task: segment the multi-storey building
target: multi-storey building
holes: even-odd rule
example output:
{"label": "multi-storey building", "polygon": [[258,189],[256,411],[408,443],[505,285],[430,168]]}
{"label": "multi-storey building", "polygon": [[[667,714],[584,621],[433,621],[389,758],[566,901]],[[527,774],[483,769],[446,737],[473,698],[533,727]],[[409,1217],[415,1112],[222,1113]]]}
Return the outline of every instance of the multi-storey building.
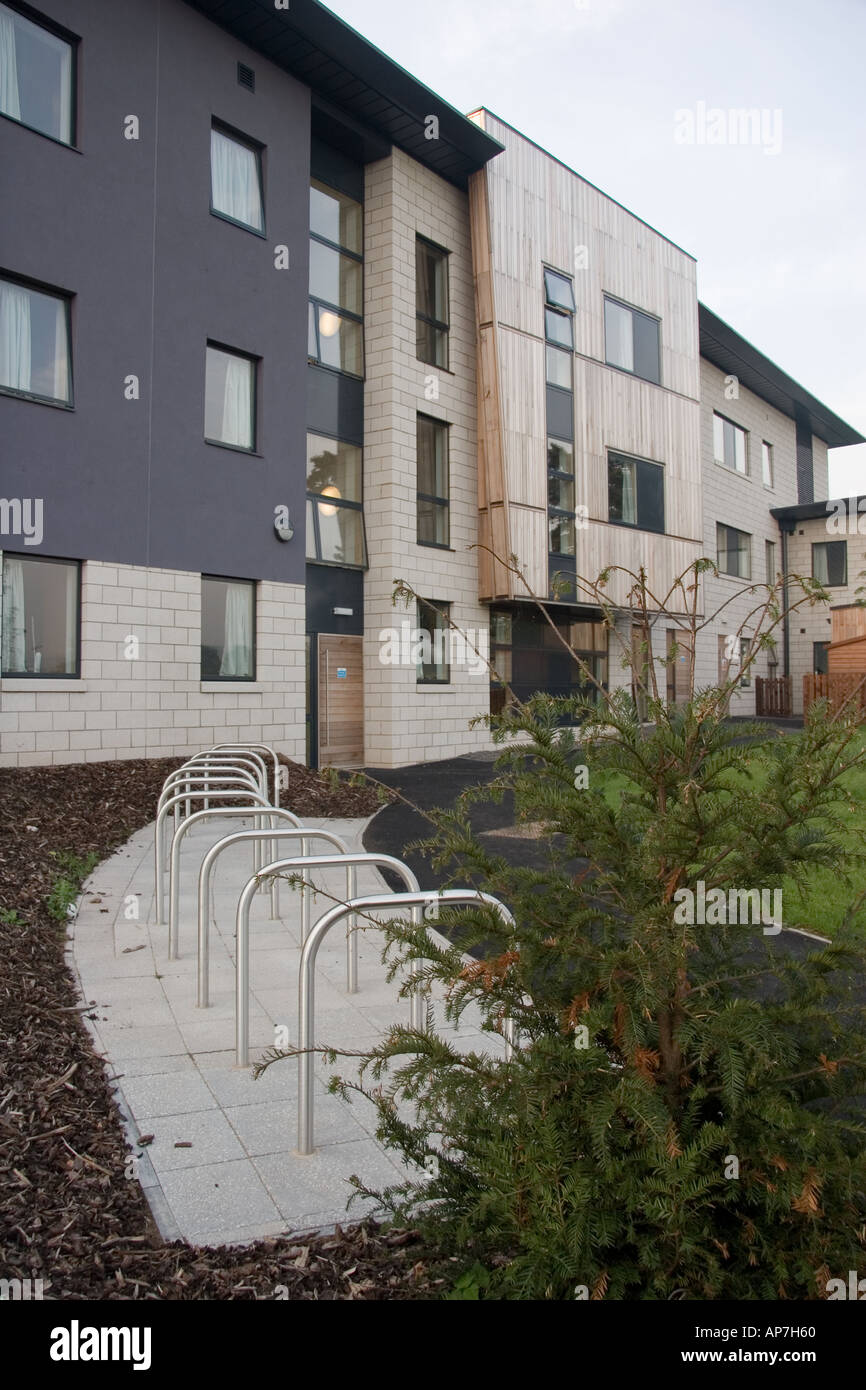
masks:
{"label": "multi-storey building", "polygon": [[[610,565],[646,570],[657,594],[702,553],[719,559],[722,576],[703,585],[703,610],[736,596],[697,650],[699,682],[717,681],[721,649],[747,612],[744,586],[783,563],[792,512],[827,496],[827,448],[862,438],[701,305],[694,258],[485,109],[464,118],[313,0],[40,0],[0,0],[0,136],[7,181],[16,191],[0,235],[2,649],[0,765],[182,754],[216,741],[263,741],[312,764],[393,766],[486,747],[490,736],[470,721],[503,701],[484,661],[488,652],[517,693],[573,690],[580,680],[537,611],[540,598],[602,683],[628,683],[620,655],[633,641],[627,579],[615,573],[608,592],[621,612],[609,645],[597,598],[582,582]],[[813,661],[811,627],[783,644],[782,668]],[[674,628],[658,622],[653,655],[668,653]],[[659,672],[671,698],[682,697],[676,673]],[[754,697],[744,686],[731,712],[750,712]],[[396,580],[411,589],[411,602],[393,604]],[[834,573],[839,557],[831,550],[814,562]]]}

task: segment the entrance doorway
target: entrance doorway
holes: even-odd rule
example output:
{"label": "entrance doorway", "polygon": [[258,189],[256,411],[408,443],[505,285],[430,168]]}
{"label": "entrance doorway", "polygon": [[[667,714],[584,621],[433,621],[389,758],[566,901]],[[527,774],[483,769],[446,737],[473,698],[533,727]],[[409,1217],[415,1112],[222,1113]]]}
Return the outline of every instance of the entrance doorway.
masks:
{"label": "entrance doorway", "polygon": [[363,638],[359,636],[319,634],[317,640],[318,653],[317,670],[317,713],[318,767],[345,768],[362,766],[364,762],[364,717]]}

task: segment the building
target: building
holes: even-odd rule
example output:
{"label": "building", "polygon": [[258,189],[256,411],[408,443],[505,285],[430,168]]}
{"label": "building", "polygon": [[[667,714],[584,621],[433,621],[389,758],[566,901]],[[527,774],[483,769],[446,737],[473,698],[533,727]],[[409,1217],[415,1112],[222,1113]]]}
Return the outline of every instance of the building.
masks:
{"label": "building", "polygon": [[[488,748],[490,735],[470,721],[503,701],[485,657],[519,693],[580,687],[531,595],[539,597],[601,683],[627,684],[621,653],[633,644],[627,582],[615,577],[609,594],[621,611],[609,646],[597,597],[577,582],[611,564],[646,569],[657,593],[703,553],[723,557],[723,577],[706,583],[702,605],[738,593],[728,613],[745,617],[743,585],[783,559],[790,511],[827,497],[827,448],[862,438],[698,303],[695,259],[484,108],[465,118],[313,0],[112,0],[0,0],[0,141],[15,204],[0,233],[0,410],[5,444],[0,503],[3,590],[0,766],[184,754],[218,741],[264,742],[311,764],[394,766]],[[703,634],[696,658],[700,684],[715,683],[730,636],[726,618]],[[782,667],[812,662],[810,630],[783,646]],[[669,652],[674,629],[657,623],[655,658]],[[682,698],[677,674],[658,669],[670,699]],[[744,685],[731,712],[750,713],[755,694]],[[395,580],[418,596],[394,606]]]}

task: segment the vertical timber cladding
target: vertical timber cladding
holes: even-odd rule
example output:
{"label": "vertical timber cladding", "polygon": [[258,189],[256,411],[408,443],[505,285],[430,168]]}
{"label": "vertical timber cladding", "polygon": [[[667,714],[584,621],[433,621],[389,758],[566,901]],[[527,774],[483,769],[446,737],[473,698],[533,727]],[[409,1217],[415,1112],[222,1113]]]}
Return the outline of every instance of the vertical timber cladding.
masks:
{"label": "vertical timber cladding", "polygon": [[364,761],[364,703],[363,640],[361,636],[319,634],[318,639],[318,731],[319,765],[323,767],[347,768],[361,766]]}
{"label": "vertical timber cladding", "polygon": [[495,557],[511,557],[510,517],[504,461],[503,428],[501,405],[487,174],[486,168],[469,177],[470,228],[475,286],[477,333],[479,571],[479,599],[486,600],[514,597],[515,576]]}

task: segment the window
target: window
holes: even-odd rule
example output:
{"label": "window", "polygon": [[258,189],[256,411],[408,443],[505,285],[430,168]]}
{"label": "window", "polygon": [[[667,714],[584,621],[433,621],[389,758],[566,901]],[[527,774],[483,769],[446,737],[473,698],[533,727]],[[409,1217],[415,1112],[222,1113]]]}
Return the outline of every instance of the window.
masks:
{"label": "window", "polygon": [[[739,646],[739,664],[742,672],[751,644],[751,638],[746,636],[741,636]],[[740,688],[747,688],[751,686],[751,667],[742,674],[739,682]]]}
{"label": "window", "polygon": [[544,314],[546,349],[546,383],[568,391],[572,391],[572,362],[574,347],[573,317],[575,310],[575,304],[572,281],[562,274],[545,268],[544,273],[545,305]]}
{"label": "window", "polygon": [[660,384],[660,324],[658,319],[605,296],[604,304],[606,359],[607,364],[617,367],[656,384]]}
{"label": "window", "polygon": [[367,564],[362,499],[362,449],[358,446],[316,434],[307,434],[307,560],[363,569]]}
{"label": "window", "polygon": [[69,299],[6,279],[0,279],[0,389],[41,400],[69,404],[73,401],[70,361]]}
{"label": "window", "polygon": [[847,585],[847,541],[833,541],[831,542],[816,543],[812,545],[812,577],[825,586],[840,587]]}
{"label": "window", "polygon": [[771,586],[775,584],[777,576],[776,565],[776,547],[774,542],[769,541],[765,541],[765,558],[766,580],[767,584]]}
{"label": "window", "polygon": [[314,363],[361,378],[364,372],[363,313],[363,210],[360,203],[313,179],[310,194],[310,296],[308,356]]}
{"label": "window", "polygon": [[450,684],[450,665],[447,654],[448,650],[450,603],[419,599],[417,603],[417,628],[419,633],[417,675],[417,684]]}
{"label": "window", "polygon": [[417,539],[419,544],[448,547],[450,543],[449,425],[419,414],[417,418]]}
{"label": "window", "polygon": [[764,486],[771,489],[773,488],[773,450],[771,445],[765,441],[762,441],[762,477]]}
{"label": "window", "polygon": [[249,357],[209,344],[206,355],[205,437],[208,442],[251,452],[256,448],[256,362]]}
{"label": "window", "polygon": [[252,230],[264,233],[261,155],[261,149],[214,125],[211,132],[211,212]]}
{"label": "window", "polygon": [[720,573],[745,579],[751,579],[751,535],[722,524],[717,524],[717,562]]}
{"label": "window", "polygon": [[665,527],[664,496],[664,470],[662,465],[650,461],[630,457],[617,452],[608,451],[609,498],[609,520],[615,524],[632,526],[638,529],[664,533]]}
{"label": "window", "polygon": [[448,345],[449,325],[449,291],[448,252],[416,236],[416,351],[418,360],[447,370],[449,361]]}
{"label": "window", "polygon": [[549,554],[575,556],[574,459],[573,444],[548,437],[548,498]]}
{"label": "window", "polygon": [[201,576],[201,679],[206,680],[254,680],[256,653],[256,594],[254,581]]}
{"label": "window", "polygon": [[828,652],[829,642],[825,641],[813,642],[813,674],[825,675],[829,673],[828,656]]}
{"label": "window", "polygon": [[746,431],[715,412],[713,417],[714,433],[714,458],[716,462],[743,475],[748,473],[747,462]]}
{"label": "window", "polygon": [[5,4],[0,4],[0,112],[11,119],[67,145],[72,145],[74,137],[73,100],[74,67],[72,43],[26,18]]}
{"label": "window", "polygon": [[77,562],[16,555],[8,552],[2,556],[2,676],[61,677],[78,678],[80,566]]}

